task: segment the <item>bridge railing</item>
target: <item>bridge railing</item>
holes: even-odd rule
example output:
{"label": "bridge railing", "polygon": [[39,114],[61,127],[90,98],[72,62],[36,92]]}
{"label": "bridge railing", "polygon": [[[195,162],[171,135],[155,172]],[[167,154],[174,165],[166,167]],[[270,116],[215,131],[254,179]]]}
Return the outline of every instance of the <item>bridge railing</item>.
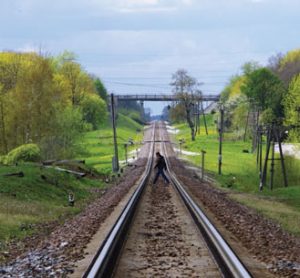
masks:
{"label": "bridge railing", "polygon": [[[175,101],[180,99],[177,95],[173,94],[141,94],[131,95],[127,94],[129,95],[115,95],[115,98],[120,101],[126,101],[130,100],[135,101]],[[205,94],[199,98],[199,100],[206,101],[218,101],[220,97],[219,95]]]}

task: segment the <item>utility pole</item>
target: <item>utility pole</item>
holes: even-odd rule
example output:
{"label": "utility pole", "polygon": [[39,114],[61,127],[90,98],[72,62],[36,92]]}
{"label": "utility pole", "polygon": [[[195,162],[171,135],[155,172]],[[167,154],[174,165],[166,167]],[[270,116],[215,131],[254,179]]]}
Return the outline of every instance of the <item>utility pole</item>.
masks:
{"label": "utility pole", "polygon": [[249,122],[250,110],[250,108],[248,108],[248,111],[246,120],[246,124],[245,128],[243,141],[245,142],[246,140],[247,131]]}
{"label": "utility pole", "polygon": [[[281,134],[282,130],[284,130],[282,126],[277,126],[273,122],[272,125],[267,127],[267,139],[266,154],[263,168],[259,186],[260,192],[263,188],[263,187],[266,183],[267,175],[267,171],[268,161],[271,160],[271,171],[270,188],[272,191],[273,187],[274,171],[275,169],[274,164],[275,160],[280,160],[281,164],[283,177],[284,181],[284,186],[287,187],[288,185],[286,171],[285,167],[283,154],[281,142]],[[276,142],[278,142],[279,151],[280,153],[280,157],[279,159],[275,159],[274,150]],[[269,155],[271,149],[271,159],[269,159]]]}
{"label": "utility pole", "polygon": [[198,99],[197,106],[197,119],[198,131],[198,135],[200,135],[200,102]]}
{"label": "utility pole", "polygon": [[203,117],[204,124],[206,133],[207,136],[208,134],[207,124],[206,121],[205,112],[203,107],[203,103],[201,100],[201,109]]}
{"label": "utility pole", "polygon": [[[270,173],[271,171],[270,184],[270,189],[273,190],[274,179],[275,163],[275,140],[273,140],[271,144],[271,166]],[[272,125],[272,127],[274,133],[274,128]]]}
{"label": "utility pole", "polygon": [[124,144],[125,152],[125,160],[127,166],[128,163],[128,144],[126,143]]}
{"label": "utility pole", "polygon": [[284,186],[287,187],[288,185],[286,170],[284,162],[282,147],[281,140],[280,132],[278,129],[276,133],[275,134],[275,135],[278,143],[280,155],[280,159],[282,170],[284,181]]}
{"label": "utility pole", "polygon": [[218,174],[221,175],[222,173],[222,148],[223,134],[224,116],[224,108],[222,104],[221,103],[220,110],[220,115],[219,132],[219,148],[218,165]]}
{"label": "utility pole", "polygon": [[259,177],[261,181],[262,173],[262,144],[263,136],[262,138],[263,132],[263,128],[262,126],[258,126],[257,133],[257,138],[258,136],[257,142],[258,140],[257,153],[257,163],[259,170]]}
{"label": "utility pole", "polygon": [[206,151],[205,150],[201,150],[202,156],[202,167],[201,171],[202,169],[201,174],[201,180],[204,181],[204,173],[205,161],[205,157]]}
{"label": "utility pole", "polygon": [[116,128],[116,124],[115,107],[115,103],[114,94],[111,94],[111,111],[112,121],[113,131],[114,145],[114,149],[113,166],[113,170],[114,172],[118,172],[119,168],[118,151],[117,137]]}

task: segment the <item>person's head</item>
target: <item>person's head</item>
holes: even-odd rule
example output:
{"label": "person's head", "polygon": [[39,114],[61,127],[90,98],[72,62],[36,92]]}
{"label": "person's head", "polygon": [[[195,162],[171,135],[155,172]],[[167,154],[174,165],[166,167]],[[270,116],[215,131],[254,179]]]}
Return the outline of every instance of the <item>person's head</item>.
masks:
{"label": "person's head", "polygon": [[158,152],[156,152],[156,156],[159,157],[162,155]]}

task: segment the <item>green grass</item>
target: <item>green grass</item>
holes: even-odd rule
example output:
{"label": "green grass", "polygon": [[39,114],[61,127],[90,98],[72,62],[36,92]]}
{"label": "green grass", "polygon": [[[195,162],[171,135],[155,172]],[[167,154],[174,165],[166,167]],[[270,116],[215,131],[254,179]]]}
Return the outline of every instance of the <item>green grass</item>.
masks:
{"label": "green grass", "polygon": [[[281,224],[283,228],[300,237],[300,213],[298,209],[291,205],[286,204],[285,202],[281,202],[276,198],[264,196],[260,196],[252,194],[231,194],[230,196],[231,198],[256,210],[265,216],[272,219]],[[298,195],[299,198],[299,192]]]}
{"label": "green grass", "polygon": [[[95,179],[94,180],[86,178],[78,180],[72,175],[65,173],[61,173],[53,169],[41,168],[34,164],[27,163],[16,166],[0,166],[0,250],[5,247],[5,244],[13,238],[22,238],[35,232],[35,226],[31,224],[42,223],[55,220],[78,213],[84,204],[91,196],[89,189],[93,187],[103,187],[103,183],[99,180]],[[74,192],[76,203],[75,207],[68,207],[68,192]],[[4,174],[18,172],[24,172],[25,177],[5,177]],[[47,177],[47,183],[41,176]]]}
{"label": "green grass", "polygon": [[[113,134],[111,125],[109,121],[107,121],[100,130],[88,132],[81,143],[82,144],[82,148],[86,150],[86,154],[81,158],[85,159],[87,164],[94,167],[99,171],[103,173],[110,173],[112,168],[112,159],[114,152],[113,138]],[[124,143],[128,142],[128,138],[132,138],[134,142],[140,142],[142,139],[142,133],[140,132],[143,128],[142,126],[130,118],[125,116],[121,114],[118,114],[117,125],[118,147],[119,160],[125,160],[125,152]],[[140,148],[140,145],[128,147],[128,152],[136,148]]]}
{"label": "green grass", "polygon": [[[67,218],[81,211],[85,204],[94,197],[90,190],[97,187],[103,188],[105,184],[99,179],[89,179],[88,177],[80,179],[76,179],[73,175],[57,171],[53,169],[40,167],[36,164],[30,163],[19,163],[18,166],[0,166],[0,252],[6,250],[7,244],[13,239],[20,239],[37,232],[38,227],[45,223],[58,220],[63,222]],[[112,129],[109,121],[107,121],[100,130],[89,132],[85,134],[83,141],[79,143],[84,151],[84,155],[78,158],[86,160],[86,166],[80,165],[80,167],[86,167],[87,170],[95,168],[102,173],[110,173],[113,153],[113,146]],[[130,137],[135,141],[142,141],[142,131],[143,127],[128,117],[119,114],[117,121],[117,128],[119,148],[119,156],[120,160],[125,160],[125,155],[124,144]],[[68,206],[68,196],[69,192],[73,192],[75,196],[75,207]],[[25,177],[5,177],[4,174],[20,172],[24,173]],[[73,166],[76,171],[78,165],[74,164]],[[128,151],[134,148],[137,146],[132,146]],[[0,257],[0,262],[4,259]],[[46,181],[42,177],[46,177]]]}
{"label": "green grass", "polygon": [[[300,214],[300,160],[289,157],[285,157],[288,181],[289,186],[286,189],[283,185],[283,178],[281,172],[281,167],[279,161],[276,161],[274,182],[274,190],[269,190],[269,179],[270,173],[268,169],[267,185],[261,193],[259,190],[259,172],[256,163],[256,154],[251,154],[251,143],[239,140],[235,141],[233,134],[224,133],[223,152],[222,176],[218,175],[218,152],[219,148],[218,135],[217,131],[210,116],[209,117],[209,134],[207,137],[203,128],[201,128],[201,134],[197,136],[195,142],[191,141],[189,127],[185,124],[179,124],[174,126],[181,131],[176,136],[177,140],[184,138],[186,142],[182,148],[186,150],[200,153],[202,149],[206,151],[205,160],[205,169],[214,176],[218,185],[224,188],[228,188],[234,192],[246,193],[248,198],[239,198],[240,201],[254,207],[265,215],[274,219],[289,231],[298,235],[300,234],[300,225],[293,225],[293,218],[299,220]],[[201,165],[201,155],[196,156],[184,156],[196,165]],[[272,203],[263,203],[266,198],[272,198]],[[284,213],[275,213],[279,207],[283,209]],[[244,153],[243,150],[249,150],[249,153]]]}

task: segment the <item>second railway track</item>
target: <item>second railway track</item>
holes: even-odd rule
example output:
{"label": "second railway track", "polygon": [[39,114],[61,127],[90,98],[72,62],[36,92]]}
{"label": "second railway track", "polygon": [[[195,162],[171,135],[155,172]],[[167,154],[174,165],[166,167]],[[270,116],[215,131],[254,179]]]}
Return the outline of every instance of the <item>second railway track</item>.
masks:
{"label": "second railway track", "polygon": [[[175,174],[171,170],[169,156],[171,145],[167,146],[168,138],[162,123],[156,124],[154,122],[152,141],[150,145],[148,161],[145,172],[138,187],[96,255],[92,263],[83,277],[211,277],[252,277],[247,270],[203,213],[186,192]],[[166,186],[161,179],[154,187],[152,183],[151,174],[153,166],[153,156],[156,151],[163,153],[166,158],[168,166],[168,173],[173,185]]]}

